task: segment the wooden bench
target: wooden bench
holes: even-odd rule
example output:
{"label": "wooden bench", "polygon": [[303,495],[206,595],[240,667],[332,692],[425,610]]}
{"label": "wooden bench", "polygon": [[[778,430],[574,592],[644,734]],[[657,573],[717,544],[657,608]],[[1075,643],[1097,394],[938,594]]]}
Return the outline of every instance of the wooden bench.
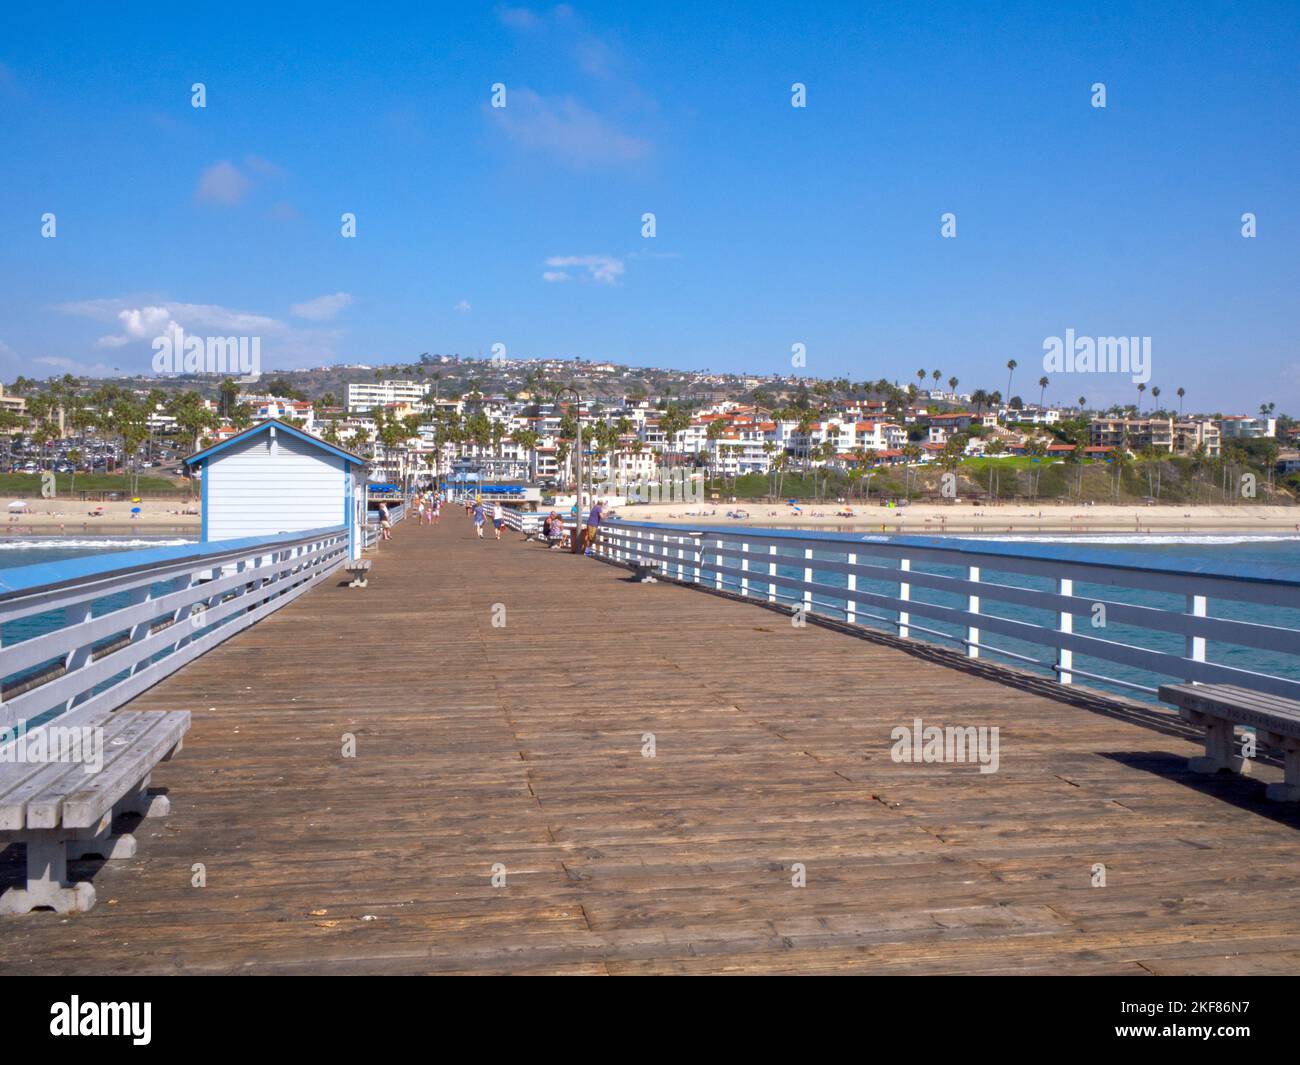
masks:
{"label": "wooden bench", "polygon": [[366,587],[368,582],[368,574],[372,566],[372,560],[354,560],[347,563],[345,567],[352,577],[348,587]]}
{"label": "wooden bench", "polygon": [[1229,770],[1248,774],[1250,759],[1236,753],[1234,728],[1238,725],[1254,727],[1258,743],[1279,750],[1284,758],[1285,777],[1283,782],[1269,785],[1265,794],[1273,801],[1300,802],[1300,701],[1264,694],[1236,686],[1212,684],[1204,685],[1179,684],[1159,686],[1158,693],[1161,699],[1178,707],[1183,720],[1206,729],[1206,752],[1204,756],[1191,759],[1188,766],[1195,772],[1208,773]]}
{"label": "wooden bench", "polygon": [[42,907],[65,913],[89,910],[95,902],[95,889],[89,881],[69,882],[67,862],[97,855],[107,860],[130,858],[136,852],[135,838],[128,833],[114,833],[114,818],[131,812],[148,818],[167,814],[171,808],[167,797],[149,794],[150,775],[157,764],[178,752],[191,721],[189,711],[161,712],[119,710],[89,716],[61,715],[11,741],[22,746],[24,759],[0,762],[0,845],[17,842],[26,846],[26,887],[10,889],[0,896],[0,914],[22,914]]}
{"label": "wooden bench", "polygon": [[637,562],[635,561],[630,564],[635,580],[640,583],[657,583],[657,579],[655,575],[655,567],[652,563]]}

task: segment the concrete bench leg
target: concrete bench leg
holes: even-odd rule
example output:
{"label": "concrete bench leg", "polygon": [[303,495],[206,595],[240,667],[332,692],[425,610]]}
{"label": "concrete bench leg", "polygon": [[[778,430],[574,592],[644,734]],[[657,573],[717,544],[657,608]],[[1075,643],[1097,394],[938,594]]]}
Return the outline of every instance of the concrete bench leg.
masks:
{"label": "concrete bench leg", "polygon": [[88,882],[69,883],[67,879],[67,840],[52,835],[36,839],[28,839],[25,843],[27,854],[27,883],[25,888],[12,888],[0,896],[0,914],[23,914],[38,908],[47,907],[58,913],[84,912],[93,907],[96,897],[94,886]]}
{"label": "concrete bench leg", "polygon": [[94,857],[110,860],[124,859],[134,857],[136,853],[137,843],[135,838],[131,833],[113,834],[111,828],[106,829],[92,837],[84,839],[70,840],[66,843],[68,860],[73,861]]}
{"label": "concrete bench leg", "polygon": [[1266,797],[1271,800],[1282,802],[1300,802],[1300,742],[1292,738],[1288,738],[1276,745],[1282,747],[1284,757],[1285,777],[1283,782],[1269,784],[1266,790]]}
{"label": "concrete bench leg", "polygon": [[134,790],[118,802],[116,809],[123,813],[134,813],[144,818],[167,816],[170,812],[170,801],[165,795],[149,795],[149,778],[146,777]]}
{"label": "concrete bench leg", "polygon": [[1206,754],[1202,757],[1196,757],[1189,760],[1189,767],[1193,772],[1211,774],[1227,769],[1248,776],[1250,760],[1237,755],[1235,748],[1234,726],[1231,722],[1215,719],[1209,719],[1202,722],[1206,732]]}

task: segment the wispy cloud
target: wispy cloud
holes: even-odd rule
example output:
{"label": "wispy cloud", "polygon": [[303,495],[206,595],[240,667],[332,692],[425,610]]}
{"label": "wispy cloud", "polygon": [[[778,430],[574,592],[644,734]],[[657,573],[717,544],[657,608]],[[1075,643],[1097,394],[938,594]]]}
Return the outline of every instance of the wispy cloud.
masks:
{"label": "wispy cloud", "polygon": [[228,205],[234,205],[242,202],[252,184],[237,166],[225,159],[208,167],[201,173],[195,195],[198,202]]}
{"label": "wispy cloud", "polygon": [[291,313],[297,317],[317,321],[331,320],[341,311],[353,303],[353,297],[347,292],[338,292],[330,295],[325,295],[291,306]]}
{"label": "wispy cloud", "polygon": [[113,324],[117,331],[99,337],[94,346],[101,348],[129,350],[132,345],[145,346],[158,337],[173,334],[179,329],[192,336],[205,335],[261,337],[264,357],[276,359],[280,364],[305,363],[316,364],[332,356],[342,334],[336,329],[299,328],[275,317],[215,304],[191,303],[154,298],[142,299],[107,298],[78,301],[59,305],[55,309],[65,314]]}
{"label": "wispy cloud", "polygon": [[562,282],[576,279],[569,271],[576,268],[586,272],[577,274],[577,278],[588,280],[599,284],[616,285],[624,272],[625,268],[623,261],[615,257],[606,255],[584,255],[580,256],[554,256],[546,259],[545,264],[549,269],[542,274],[544,282]]}
{"label": "wispy cloud", "polygon": [[454,309],[461,313],[468,313],[472,310],[471,305],[466,299],[462,299],[455,304]]}
{"label": "wispy cloud", "polygon": [[648,138],[623,131],[615,123],[592,110],[572,96],[545,97],[530,89],[521,87],[510,91],[506,108],[488,108],[494,121],[509,139],[522,149],[547,155],[561,163],[578,168],[625,164],[645,159],[652,150]]}
{"label": "wispy cloud", "polygon": [[562,4],[542,13],[525,7],[508,6],[498,9],[498,18],[529,49],[547,57],[566,59],[578,73],[597,82],[591,103],[574,94],[548,94],[526,85],[509,84],[507,106],[487,109],[493,124],[517,146],[527,151],[545,154],[564,164],[577,168],[626,165],[650,156],[653,144],[643,121],[658,111],[653,101],[632,82],[622,49],[612,40],[589,29],[570,6]]}
{"label": "wispy cloud", "polygon": [[277,164],[259,156],[250,154],[244,157],[242,168],[228,160],[222,160],[204,169],[200,175],[194,196],[198,202],[230,206],[241,204],[255,185],[254,176],[263,179],[277,179],[285,176],[286,171]]}

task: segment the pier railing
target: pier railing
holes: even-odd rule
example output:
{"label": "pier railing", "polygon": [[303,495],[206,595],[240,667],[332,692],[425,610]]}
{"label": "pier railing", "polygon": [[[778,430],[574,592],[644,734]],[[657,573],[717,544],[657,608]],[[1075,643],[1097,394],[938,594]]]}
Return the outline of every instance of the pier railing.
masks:
{"label": "pier railing", "polygon": [[349,536],[346,527],[307,532],[130,551],[16,568],[0,572],[0,729],[24,722],[30,727],[65,713],[70,724],[84,712],[115,708],[206,651],[297,598],[335,571],[348,558]]}
{"label": "pier railing", "polygon": [[1300,575],[1261,565],[1212,565],[1200,559],[1156,560],[1135,552],[1045,544],[784,531],[765,529],[674,526],[616,520],[604,523],[596,554],[609,562],[648,564],[668,579],[728,592],[855,625],[882,628],[898,636],[958,645],[970,658],[993,655],[1051,673],[1063,685],[1081,679],[1150,696],[1170,677],[1182,682],[1226,683],[1289,698],[1300,698]]}

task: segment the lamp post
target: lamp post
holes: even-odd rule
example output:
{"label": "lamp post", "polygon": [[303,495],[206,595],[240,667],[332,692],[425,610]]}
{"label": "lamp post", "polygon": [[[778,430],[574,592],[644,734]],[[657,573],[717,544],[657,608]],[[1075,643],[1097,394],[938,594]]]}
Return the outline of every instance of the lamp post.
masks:
{"label": "lamp post", "polygon": [[583,481],[583,461],[581,415],[581,397],[575,386],[563,386],[556,393],[557,404],[561,393],[568,392],[573,394],[576,406],[575,413],[576,436],[575,443],[575,528],[571,546],[573,553],[580,553],[583,527],[583,511],[581,494]]}

